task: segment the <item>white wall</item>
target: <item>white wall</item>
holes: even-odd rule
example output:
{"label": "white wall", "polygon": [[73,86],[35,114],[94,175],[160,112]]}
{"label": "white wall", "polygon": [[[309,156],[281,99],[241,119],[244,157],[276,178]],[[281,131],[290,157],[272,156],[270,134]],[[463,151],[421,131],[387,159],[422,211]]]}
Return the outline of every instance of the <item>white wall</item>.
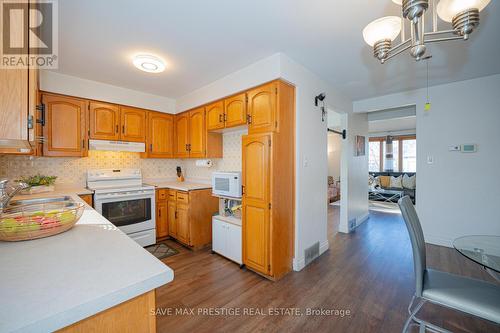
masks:
{"label": "white wall", "polygon": [[177,112],[183,111],[196,106],[249,88],[280,77],[296,86],[296,91],[296,229],[294,269],[299,270],[304,267],[304,249],[320,241],[320,250],[325,252],[328,247],[327,232],[327,156],[327,123],[321,121],[321,114],[318,107],[314,107],[314,97],[320,93],[325,92],[327,96],[328,107],[341,112],[352,112],[352,101],[341,95],[327,83],[316,75],[283,54],[276,54],[210,84],[177,100]]}
{"label": "white wall", "polygon": [[[346,210],[341,210],[340,218],[339,231],[346,233],[350,231],[348,222],[354,220],[357,226],[367,220],[368,216],[368,122],[366,113],[356,114],[347,114],[346,120],[347,124],[347,139],[343,141],[342,151],[341,176],[341,205],[349,208]],[[356,135],[365,136],[365,156],[355,156],[355,139]]]}
{"label": "white wall", "polygon": [[267,58],[263,59],[240,70],[232,73],[212,83],[177,99],[177,112],[181,112],[201,105],[219,98],[227,96],[232,94],[261,84],[262,83],[276,79],[280,77],[280,54],[278,53]]}
{"label": "white wall", "polygon": [[341,154],[342,138],[340,135],[333,133],[328,133],[328,145],[327,149],[328,153],[328,176],[332,176],[335,180],[339,180],[340,178]]}
{"label": "white wall", "polygon": [[170,98],[145,93],[120,87],[89,80],[45,70],[40,71],[40,89],[44,91],[57,93],[79,97],[103,101],[142,108],[169,113],[175,113],[175,100]]}
{"label": "white wall", "polygon": [[[378,110],[404,105],[416,104],[417,116],[417,208],[427,242],[440,245],[451,246],[453,239],[465,235],[500,235],[500,223],[498,217],[498,204],[500,200],[500,178],[498,173],[500,169],[500,111],[500,75],[486,77],[431,87],[430,92],[432,106],[429,112],[424,112],[425,90],[422,89],[353,102],[355,112]],[[465,143],[478,143],[478,152],[469,154],[448,151],[448,146]],[[434,164],[427,164],[427,156],[433,156]]]}
{"label": "white wall", "polygon": [[314,97],[320,93],[325,92],[328,108],[341,112],[349,112],[353,109],[351,100],[341,95],[330,85],[319,77],[285,55],[281,55],[281,77],[292,83],[296,86],[296,216],[296,235],[294,267],[297,271],[304,267],[304,250],[319,241],[321,253],[328,249],[327,228],[327,177],[328,173],[327,160],[327,119],[322,123],[320,109],[314,105]]}

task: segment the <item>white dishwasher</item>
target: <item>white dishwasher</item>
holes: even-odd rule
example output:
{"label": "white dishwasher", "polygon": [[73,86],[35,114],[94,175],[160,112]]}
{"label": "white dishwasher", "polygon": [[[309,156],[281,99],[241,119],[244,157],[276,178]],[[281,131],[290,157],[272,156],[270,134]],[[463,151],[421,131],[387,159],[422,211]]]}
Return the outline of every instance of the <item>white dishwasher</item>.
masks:
{"label": "white dishwasher", "polygon": [[226,217],[218,215],[212,217],[212,251],[221,255],[243,266],[242,257],[242,231],[241,220],[234,217]]}

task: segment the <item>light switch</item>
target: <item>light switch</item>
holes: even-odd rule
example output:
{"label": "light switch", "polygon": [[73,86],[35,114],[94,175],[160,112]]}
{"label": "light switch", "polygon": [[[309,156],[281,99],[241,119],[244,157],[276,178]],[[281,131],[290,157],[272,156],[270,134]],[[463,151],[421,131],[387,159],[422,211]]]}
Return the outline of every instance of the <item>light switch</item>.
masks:
{"label": "light switch", "polygon": [[434,162],[434,157],[432,155],[428,155],[427,158],[427,164],[433,164]]}
{"label": "light switch", "polygon": [[304,167],[308,167],[309,163],[307,157],[304,157],[303,161],[303,165]]}
{"label": "light switch", "polygon": [[461,152],[466,153],[473,153],[477,152],[477,145],[475,144],[462,144],[460,147]]}

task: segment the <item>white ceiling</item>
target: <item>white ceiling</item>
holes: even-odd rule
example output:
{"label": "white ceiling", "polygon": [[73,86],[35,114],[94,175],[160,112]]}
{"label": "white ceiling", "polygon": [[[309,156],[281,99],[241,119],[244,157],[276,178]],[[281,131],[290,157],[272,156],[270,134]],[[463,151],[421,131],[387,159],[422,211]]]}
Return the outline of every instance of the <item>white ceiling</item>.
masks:
{"label": "white ceiling", "polygon": [[369,127],[369,132],[372,133],[398,132],[400,131],[416,130],[416,116],[409,116],[411,117],[396,118],[380,120],[372,121],[368,121]]}
{"label": "white ceiling", "polygon": [[[167,97],[177,98],[254,62],[281,51],[318,74],[355,100],[425,86],[425,63],[416,63],[406,53],[381,66],[372,56],[372,50],[363,41],[362,30],[368,22],[388,14],[399,15],[400,8],[390,0],[349,0],[335,1],[313,0],[254,0],[250,1],[220,0],[163,0],[65,0],[59,2],[59,72]],[[453,42],[443,45],[430,46],[433,55],[430,80],[432,85],[500,73],[500,44],[497,35],[500,31],[500,1],[492,1],[482,14],[481,25],[468,42]],[[134,53],[143,51],[152,52],[165,58],[171,67],[161,74],[142,73],[132,66],[130,58]]]}

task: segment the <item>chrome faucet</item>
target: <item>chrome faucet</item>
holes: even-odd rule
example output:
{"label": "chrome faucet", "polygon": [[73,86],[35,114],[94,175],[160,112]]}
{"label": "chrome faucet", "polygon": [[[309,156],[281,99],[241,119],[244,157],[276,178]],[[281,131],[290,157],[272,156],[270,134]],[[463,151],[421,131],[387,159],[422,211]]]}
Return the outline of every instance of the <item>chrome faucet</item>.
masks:
{"label": "chrome faucet", "polygon": [[20,191],[29,187],[29,185],[23,182],[18,182],[16,186],[10,186],[10,191],[7,191],[9,180],[7,179],[1,179],[0,182],[0,210],[3,211],[8,205],[11,199]]}

